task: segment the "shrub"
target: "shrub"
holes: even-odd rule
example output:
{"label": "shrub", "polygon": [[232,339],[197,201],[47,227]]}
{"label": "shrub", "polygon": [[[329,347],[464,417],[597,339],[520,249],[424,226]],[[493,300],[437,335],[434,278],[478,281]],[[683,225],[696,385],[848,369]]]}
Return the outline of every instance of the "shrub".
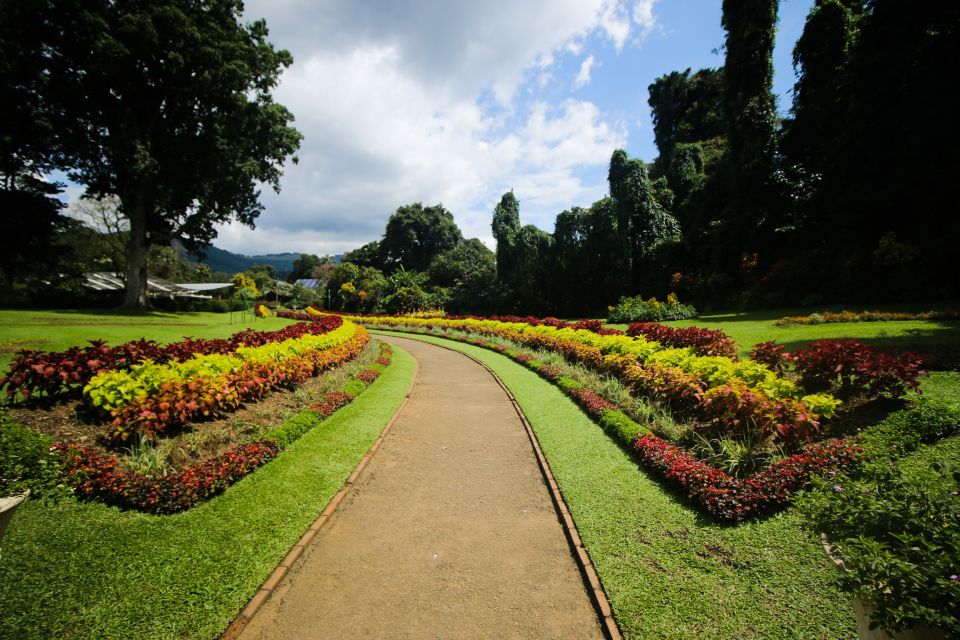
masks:
{"label": "shrub", "polygon": [[750,359],[766,365],[779,375],[783,375],[794,361],[792,354],[785,349],[787,348],[773,340],[755,344],[750,354]]}
{"label": "shrub", "polygon": [[919,377],[927,373],[922,369],[923,360],[913,353],[889,353],[876,350],[854,339],[838,339],[834,340],[818,340],[793,354],[795,369],[803,385],[810,390],[836,388],[838,392],[847,395],[865,395],[871,397],[888,396],[892,398],[902,397],[909,390],[919,391]]}
{"label": "shrub", "polygon": [[621,297],[616,306],[610,308],[608,323],[657,322],[669,320],[679,320],[693,318],[698,315],[696,310],[693,306],[680,303],[674,294],[670,294],[665,302],[661,302],[652,297],[645,301],[642,296],[628,297]]}
{"label": "shrub", "polygon": [[871,465],[860,479],[854,480],[844,475],[822,480],[802,502],[803,514],[813,528],[827,535],[844,562],[846,586],[870,605],[872,620],[889,631],[898,631],[920,624],[940,627],[952,637],[960,636],[960,586],[958,582],[960,549],[960,498],[956,489],[960,480],[960,455],[942,458],[925,473],[905,473],[899,466]]}
{"label": "shrub", "polygon": [[922,399],[916,407],[899,411],[891,414],[878,424],[867,429],[862,436],[864,446],[876,457],[900,456],[915,450],[924,444],[930,444],[952,435],[960,434],[960,409],[943,403]]}
{"label": "shrub", "polygon": [[9,420],[0,409],[0,497],[19,493],[29,489],[34,496],[40,496],[52,492],[59,483],[59,458],[50,451],[50,439]]}
{"label": "shrub", "polygon": [[700,356],[721,356],[736,359],[736,343],[726,334],[720,330],[714,330],[697,327],[675,328],[652,322],[630,323],[625,334],[629,336],[641,336],[669,347],[679,348],[690,347]]}

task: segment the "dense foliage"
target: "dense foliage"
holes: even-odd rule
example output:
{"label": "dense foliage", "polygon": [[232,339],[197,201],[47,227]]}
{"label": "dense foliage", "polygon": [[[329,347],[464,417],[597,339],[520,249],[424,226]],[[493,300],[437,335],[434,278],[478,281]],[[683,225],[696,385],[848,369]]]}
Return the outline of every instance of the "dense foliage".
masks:
{"label": "dense foliage", "polygon": [[0,497],[7,496],[30,490],[34,497],[41,496],[55,490],[60,480],[59,458],[50,451],[51,440],[10,420],[0,408]]}
{"label": "dense foliage", "polygon": [[834,551],[843,560],[845,585],[869,604],[871,620],[889,631],[898,631],[922,624],[941,628],[950,636],[960,633],[960,586],[956,561],[960,554],[960,448],[947,446],[934,460],[920,458],[924,463],[872,464],[859,478],[841,475],[821,480],[803,504],[810,526],[828,535]]}
{"label": "dense foliage", "polygon": [[675,294],[669,294],[664,302],[659,301],[654,297],[644,300],[642,296],[628,297],[621,297],[617,304],[609,309],[608,322],[615,323],[659,322],[664,321],[689,319],[697,316],[697,311],[692,305],[680,303]]}

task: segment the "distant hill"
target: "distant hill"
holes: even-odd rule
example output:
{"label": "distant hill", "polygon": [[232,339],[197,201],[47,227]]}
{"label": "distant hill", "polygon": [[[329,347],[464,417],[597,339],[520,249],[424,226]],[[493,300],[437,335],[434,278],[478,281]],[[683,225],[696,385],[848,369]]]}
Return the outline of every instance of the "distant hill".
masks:
{"label": "distant hill", "polygon": [[[292,271],[294,261],[300,257],[301,253],[285,253],[248,256],[235,253],[212,246],[205,247],[206,257],[199,262],[208,265],[213,272],[224,272],[231,274],[244,271],[255,265],[265,264],[272,265],[282,279]],[[186,256],[193,262],[198,262],[195,256],[190,255]],[[334,260],[339,262],[340,256],[334,256]]]}

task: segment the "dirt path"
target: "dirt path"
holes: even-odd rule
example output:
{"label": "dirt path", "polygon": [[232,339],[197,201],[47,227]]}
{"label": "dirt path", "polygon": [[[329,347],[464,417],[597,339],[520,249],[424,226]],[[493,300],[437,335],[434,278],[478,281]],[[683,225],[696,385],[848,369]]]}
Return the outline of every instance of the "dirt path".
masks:
{"label": "dirt path", "polygon": [[603,638],[601,630],[523,428],[508,398],[487,371],[465,356],[417,341],[393,337],[384,339],[409,351],[420,363],[420,375],[407,404],[387,438],[340,506],[275,592],[244,629],[241,639],[339,638]]}

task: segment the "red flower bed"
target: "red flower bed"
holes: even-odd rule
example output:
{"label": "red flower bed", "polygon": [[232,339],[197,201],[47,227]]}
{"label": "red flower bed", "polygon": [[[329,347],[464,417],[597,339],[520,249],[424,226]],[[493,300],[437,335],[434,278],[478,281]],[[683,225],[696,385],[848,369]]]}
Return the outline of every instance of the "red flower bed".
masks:
{"label": "red flower bed", "polygon": [[274,442],[266,440],[232,446],[220,455],[209,458],[180,472],[160,477],[150,477],[126,470],[115,456],[106,455],[89,448],[75,445],[56,445],[55,449],[64,461],[63,475],[79,496],[126,508],[131,508],[157,514],[168,514],[185,510],[223,491],[230,485],[276,456],[278,451]]}
{"label": "red flower bed", "polygon": [[618,409],[617,405],[610,402],[598,395],[584,388],[576,388],[568,390],[568,395],[589,414],[597,418],[601,417],[602,411]]}
{"label": "red flower bed", "polygon": [[4,378],[0,379],[0,387],[5,385],[8,398],[14,398],[19,394],[23,398],[40,395],[50,399],[77,396],[94,375],[102,371],[125,369],[149,359],[158,363],[186,360],[195,355],[228,354],[242,346],[253,347],[303,336],[307,334],[320,335],[341,327],[343,320],[338,316],[326,316],[314,322],[296,324],[274,331],[259,331],[248,329],[236,333],[225,339],[200,339],[188,338],[162,346],[153,341],[142,339],[110,347],[100,340],[92,341],[90,347],[74,347],[63,352],[19,351]]}
{"label": "red flower bed", "polygon": [[633,447],[645,466],[679,486],[689,498],[720,519],[736,522],[748,517],[760,515],[788,502],[791,494],[806,485],[812,476],[845,467],[858,460],[862,449],[850,441],[837,439],[807,446],[803,451],[775,463],[746,479],[737,479],[699,460],[684,450],[654,435],[639,437]]}
{"label": "red flower bed", "polygon": [[667,346],[677,348],[692,347],[698,356],[721,356],[736,359],[736,344],[729,336],[722,331],[696,327],[674,328],[653,322],[629,323],[626,334],[631,337],[640,336]]}

